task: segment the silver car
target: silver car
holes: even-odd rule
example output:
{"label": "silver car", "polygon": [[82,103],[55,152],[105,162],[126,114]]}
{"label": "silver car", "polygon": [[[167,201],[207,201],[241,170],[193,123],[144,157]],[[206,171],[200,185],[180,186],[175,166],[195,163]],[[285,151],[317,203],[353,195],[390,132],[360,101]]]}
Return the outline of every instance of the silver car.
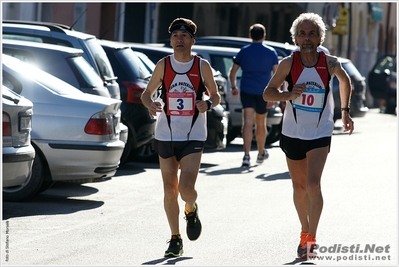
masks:
{"label": "silver car", "polygon": [[108,97],[110,97],[109,90],[105,87],[101,78],[83,57],[83,51],[80,49],[50,44],[46,44],[34,42],[15,40],[11,40],[3,39],[2,42],[3,53],[17,58],[21,60],[35,65],[41,69],[57,77],[86,93]]}
{"label": "silver car", "polygon": [[62,24],[48,22],[28,21],[2,21],[2,37],[3,41],[6,39],[23,40],[36,42],[40,44],[53,44],[80,49],[83,51],[83,56],[92,67],[96,73],[100,76],[108,90],[111,97],[116,99],[120,99],[119,85],[116,81],[117,77],[114,76],[113,70],[104,51],[98,42],[98,39],[93,35],[74,30],[70,27]]}
{"label": "silver car", "polygon": [[2,170],[3,192],[3,199],[6,201],[14,201],[12,193],[25,185],[31,176],[32,165],[35,157],[35,151],[31,143],[32,118],[33,110],[33,103],[29,100],[15,93],[4,86],[2,88],[2,146]]}
{"label": "silver car", "polygon": [[116,172],[125,144],[120,139],[120,100],[93,95],[84,93],[59,79],[31,65],[9,56],[3,54],[2,58],[3,76],[3,84],[19,94],[31,100],[34,104],[33,127],[31,134],[32,143],[36,151],[36,155],[33,166],[32,176],[28,184],[13,194],[24,200],[46,189],[55,181],[93,182],[104,178],[113,176]]}

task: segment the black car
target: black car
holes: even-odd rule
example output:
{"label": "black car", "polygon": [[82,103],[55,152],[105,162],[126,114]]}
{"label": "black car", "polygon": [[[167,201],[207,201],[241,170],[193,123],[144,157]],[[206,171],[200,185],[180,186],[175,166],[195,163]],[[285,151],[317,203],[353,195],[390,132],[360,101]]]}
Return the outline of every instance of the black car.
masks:
{"label": "black car", "polygon": [[385,55],[379,58],[371,70],[368,75],[368,83],[371,95],[377,99],[385,99],[385,113],[394,114],[396,109],[397,103],[397,97],[396,74],[396,55]]}
{"label": "black car", "polygon": [[117,77],[117,81],[119,84],[122,103],[121,107],[122,117],[122,121],[129,129],[127,142],[121,158],[121,165],[129,160],[145,158],[150,157],[154,157],[155,153],[151,148],[152,141],[154,137],[155,119],[151,118],[148,110],[143,104],[140,98],[142,93],[146,87],[151,76],[151,74],[145,67],[141,61],[128,46],[124,46],[119,43],[111,41],[99,40],[99,41],[107,56]]}
{"label": "black car", "polygon": [[[366,78],[363,76],[361,74],[353,63],[348,59],[339,57],[338,60],[341,64],[343,68],[348,74],[351,80],[351,87],[350,114],[353,117],[363,117],[367,112],[369,108],[365,106],[366,92]],[[338,80],[334,75],[333,80],[333,86],[332,86],[334,101],[334,121],[341,119],[341,105],[339,91],[339,84]]]}

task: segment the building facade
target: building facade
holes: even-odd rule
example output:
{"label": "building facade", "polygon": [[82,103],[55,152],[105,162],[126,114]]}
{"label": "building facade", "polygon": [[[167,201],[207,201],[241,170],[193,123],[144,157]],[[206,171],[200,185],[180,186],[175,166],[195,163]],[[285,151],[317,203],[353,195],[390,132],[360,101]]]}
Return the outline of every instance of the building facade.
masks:
{"label": "building facade", "polygon": [[328,27],[326,39],[323,45],[327,47],[333,55],[350,58],[365,78],[379,56],[387,53],[396,54],[397,46],[397,2],[345,2],[269,3],[203,2],[150,2],[135,3],[131,2],[32,2],[2,2],[2,12],[3,20],[18,20],[54,22],[71,26],[76,30],[92,34],[102,39],[131,42],[141,42],[146,43],[166,41],[169,37],[167,30],[170,22],[177,17],[186,17],[194,20],[198,26],[197,36],[214,35],[222,35],[248,37],[248,27],[255,23],[261,23],[266,26],[268,40],[292,43],[289,31],[293,20],[302,12],[313,12],[321,14]]}

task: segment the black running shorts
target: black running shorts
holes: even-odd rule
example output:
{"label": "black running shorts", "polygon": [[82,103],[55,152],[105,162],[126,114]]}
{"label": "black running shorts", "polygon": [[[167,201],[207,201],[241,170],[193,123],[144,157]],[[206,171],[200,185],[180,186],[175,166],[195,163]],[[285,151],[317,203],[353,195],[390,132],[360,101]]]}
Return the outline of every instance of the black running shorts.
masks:
{"label": "black running shorts", "polygon": [[289,159],[294,160],[301,160],[306,158],[306,153],[311,150],[317,148],[328,146],[330,152],[331,142],[331,136],[312,140],[303,140],[295,138],[291,138],[284,135],[281,135],[280,143],[280,147]]}
{"label": "black running shorts", "polygon": [[174,156],[176,157],[177,161],[179,161],[185,156],[192,153],[203,152],[205,141],[161,141],[154,139],[152,144],[154,151],[156,151],[160,157],[164,158],[168,158]]}

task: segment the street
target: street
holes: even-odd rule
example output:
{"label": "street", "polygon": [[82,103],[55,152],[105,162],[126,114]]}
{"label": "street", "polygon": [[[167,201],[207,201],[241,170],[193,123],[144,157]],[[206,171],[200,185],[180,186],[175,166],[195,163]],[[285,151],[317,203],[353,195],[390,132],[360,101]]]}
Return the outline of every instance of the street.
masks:
{"label": "street", "polygon": [[270,156],[262,165],[255,164],[257,152],[254,145],[251,152],[251,168],[240,168],[243,155],[242,139],[238,138],[224,150],[204,153],[197,183],[199,214],[203,228],[200,238],[193,242],[187,239],[183,209],[181,201],[180,227],[184,246],[184,255],[178,258],[163,258],[170,234],[163,206],[163,194],[160,170],[158,164],[153,163],[133,162],[121,167],[115,176],[103,182],[83,184],[60,183],[26,203],[3,203],[1,265],[20,265],[127,266],[150,265],[213,266],[271,266],[307,264],[348,266],[387,265],[396,266],[398,262],[398,118],[393,115],[379,113],[377,109],[370,109],[364,118],[354,118],[356,131],[350,136],[342,131],[340,119],[336,123],[331,148],[321,182],[324,204],[317,235],[317,249],[318,259],[302,262],[296,258],[296,251],[299,241],[300,225],[292,199],[292,188],[284,154],[278,146],[278,142],[267,148]]}

